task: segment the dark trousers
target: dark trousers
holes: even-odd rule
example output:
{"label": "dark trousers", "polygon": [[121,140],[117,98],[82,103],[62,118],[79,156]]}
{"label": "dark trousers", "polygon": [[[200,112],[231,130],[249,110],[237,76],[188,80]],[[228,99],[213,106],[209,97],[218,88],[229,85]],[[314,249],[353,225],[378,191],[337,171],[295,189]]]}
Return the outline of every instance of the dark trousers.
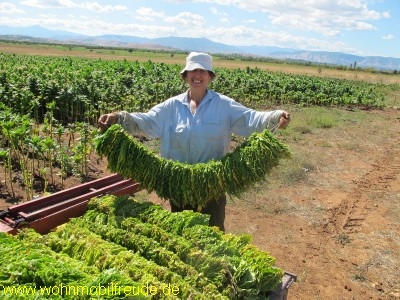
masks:
{"label": "dark trousers", "polygon": [[198,211],[199,208],[188,205],[179,206],[171,202],[170,200],[171,212],[179,212],[185,210],[191,210],[195,212],[199,212],[205,214],[210,215],[209,226],[217,226],[220,230],[225,231],[224,223],[225,219],[226,196],[224,195],[218,199],[210,201],[206,206],[201,208],[201,211]]}

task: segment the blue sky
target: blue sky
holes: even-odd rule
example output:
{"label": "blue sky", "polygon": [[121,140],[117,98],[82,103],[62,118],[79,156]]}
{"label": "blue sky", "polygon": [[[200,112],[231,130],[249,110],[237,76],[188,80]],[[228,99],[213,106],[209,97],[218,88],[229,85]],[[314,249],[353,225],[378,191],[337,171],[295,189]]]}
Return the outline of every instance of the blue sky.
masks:
{"label": "blue sky", "polygon": [[138,0],[16,0],[18,1],[0,1],[0,25],[21,26],[40,25],[49,29],[63,30],[90,35],[114,34],[146,37],[150,38],[171,36],[208,38],[213,41],[233,45],[249,45],[272,46],[309,50],[335,51],[365,56],[375,55],[379,56],[400,57],[400,0],[246,0],[196,0],[192,1],[176,0]]}

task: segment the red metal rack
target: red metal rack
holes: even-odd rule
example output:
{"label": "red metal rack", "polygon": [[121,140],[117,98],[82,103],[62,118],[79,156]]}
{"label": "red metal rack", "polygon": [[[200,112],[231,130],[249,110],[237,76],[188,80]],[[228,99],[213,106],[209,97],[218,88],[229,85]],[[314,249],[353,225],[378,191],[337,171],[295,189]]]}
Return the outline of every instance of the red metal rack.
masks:
{"label": "red metal rack", "polygon": [[118,196],[132,194],[140,190],[139,184],[124,178],[118,174],[114,174],[89,182],[58,192],[20,204],[14,205],[5,210],[0,210],[0,232],[7,232],[15,235],[21,227],[29,227],[42,234],[48,233],[52,229],[68,221],[72,218],[80,216],[86,211],[89,200],[94,197],[108,194],[112,194]]}

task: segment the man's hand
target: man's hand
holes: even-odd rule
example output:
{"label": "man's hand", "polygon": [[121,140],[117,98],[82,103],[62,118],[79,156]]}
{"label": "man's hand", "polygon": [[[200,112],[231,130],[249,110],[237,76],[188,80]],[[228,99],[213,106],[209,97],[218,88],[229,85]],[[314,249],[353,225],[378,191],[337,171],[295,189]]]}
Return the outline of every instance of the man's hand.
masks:
{"label": "man's hand", "polygon": [[283,129],[287,128],[287,127],[289,124],[291,120],[291,118],[290,113],[289,113],[285,111],[284,111],[281,116],[279,122],[278,128]]}
{"label": "man's hand", "polygon": [[101,132],[103,132],[107,130],[111,125],[117,123],[118,119],[118,114],[114,112],[113,113],[105,114],[100,116],[98,120],[98,125]]}

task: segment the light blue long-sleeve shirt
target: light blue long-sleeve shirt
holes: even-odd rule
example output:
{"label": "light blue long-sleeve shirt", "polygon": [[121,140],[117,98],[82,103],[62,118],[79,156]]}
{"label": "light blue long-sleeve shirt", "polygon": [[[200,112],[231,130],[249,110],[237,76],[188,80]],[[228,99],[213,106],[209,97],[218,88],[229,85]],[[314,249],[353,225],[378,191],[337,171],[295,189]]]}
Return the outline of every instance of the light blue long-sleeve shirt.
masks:
{"label": "light blue long-sleeve shirt", "polygon": [[155,106],[145,113],[137,113],[119,112],[119,122],[130,134],[138,134],[145,133],[149,138],[161,138],[160,153],[162,157],[190,164],[220,159],[230,151],[231,133],[246,137],[255,132],[260,132],[266,128],[271,129],[276,127],[283,112],[282,110],[263,112],[250,109],[228,97],[210,90],[208,90],[194,114],[191,111],[187,92],[173,97]]}

